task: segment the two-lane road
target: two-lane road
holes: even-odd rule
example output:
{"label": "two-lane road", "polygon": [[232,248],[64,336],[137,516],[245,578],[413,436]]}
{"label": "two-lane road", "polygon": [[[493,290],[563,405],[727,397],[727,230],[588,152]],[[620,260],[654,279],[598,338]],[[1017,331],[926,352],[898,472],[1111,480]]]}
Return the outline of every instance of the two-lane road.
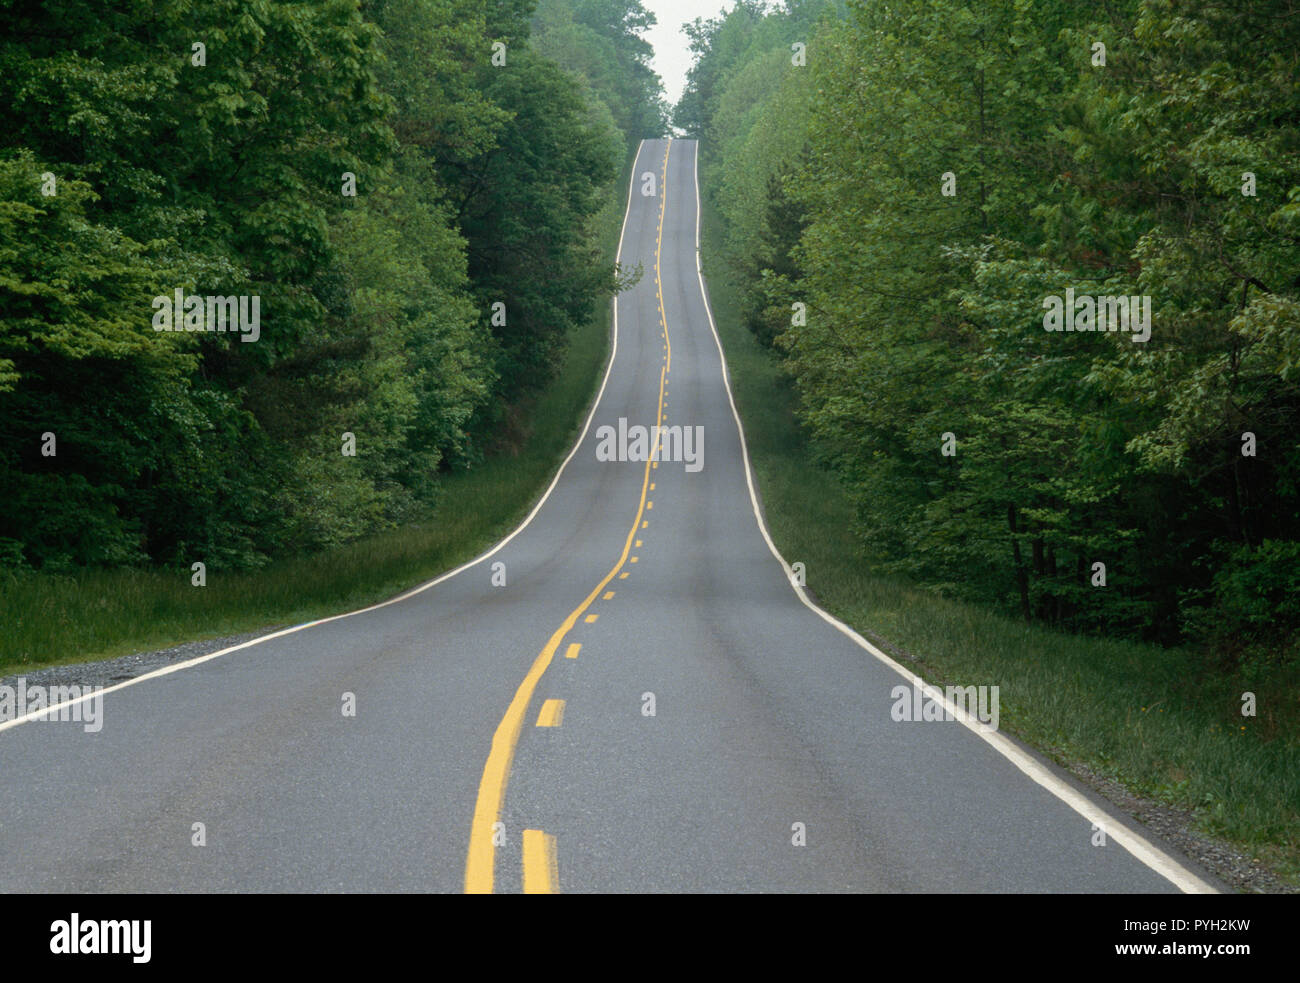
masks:
{"label": "two-lane road", "polygon": [[[299,627],[165,673],[132,681],[105,695],[103,730],[41,720],[0,726],[0,889],[7,891],[1044,891],[1151,892],[1212,889],[1212,882],[1003,735],[959,720],[896,721],[894,691],[912,678],[801,597],[758,520],[743,444],[699,270],[696,144],[668,140],[643,142],[635,165],[620,250],[624,265],[642,264],[644,277],[617,300],[614,354],[585,431],[545,498],[523,526],[483,558],[383,605]],[[646,461],[609,435],[659,426],[703,436],[685,448],[669,429],[670,460]],[[344,694],[355,694],[356,716],[343,715]]]}

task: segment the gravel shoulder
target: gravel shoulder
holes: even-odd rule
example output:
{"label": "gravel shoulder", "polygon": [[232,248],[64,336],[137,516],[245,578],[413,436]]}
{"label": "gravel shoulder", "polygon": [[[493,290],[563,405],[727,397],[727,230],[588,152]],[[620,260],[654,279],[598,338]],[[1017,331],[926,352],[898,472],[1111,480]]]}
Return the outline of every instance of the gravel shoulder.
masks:
{"label": "gravel shoulder", "polygon": [[279,630],[278,626],[257,631],[222,637],[184,643],[160,650],[140,652],[98,661],[39,668],[0,677],[0,685],[15,686],[20,678],[25,680],[28,687],[38,686],[45,687],[55,686],[108,687],[165,667],[265,636]]}

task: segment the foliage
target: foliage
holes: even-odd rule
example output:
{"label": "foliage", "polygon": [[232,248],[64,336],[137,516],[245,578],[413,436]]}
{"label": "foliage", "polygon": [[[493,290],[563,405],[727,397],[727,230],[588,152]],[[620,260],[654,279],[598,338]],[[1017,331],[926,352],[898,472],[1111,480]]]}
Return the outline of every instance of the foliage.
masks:
{"label": "foliage", "polygon": [[[624,144],[662,119],[661,97],[639,36],[648,15],[636,1],[574,4],[572,22],[641,73],[633,87],[589,85],[576,52],[550,46],[562,65],[529,48],[533,0],[332,0],[328,3],[215,0],[132,0],[107,6],[66,0],[36,6],[0,0],[0,97],[12,111],[0,140],[0,490],[10,505],[0,517],[0,565],[44,569],[203,561],[211,568],[260,566],[279,554],[328,548],[420,518],[438,504],[442,474],[480,461],[509,405],[534,393],[555,372],[569,328],[587,321],[615,284],[593,241],[594,218],[613,196]],[[258,297],[261,336],[250,344],[233,333],[155,331],[153,298],[185,295]],[[506,303],[506,326],[491,321],[496,301]],[[496,42],[505,44],[506,64],[492,63]],[[345,433],[355,436],[356,456],[343,454]]]}
{"label": "foliage", "polygon": [[[1300,27],[1283,0],[1207,6],[1190,0],[880,4],[825,5],[799,68],[784,55],[814,3],[773,9],[742,0],[726,16],[693,26],[696,65],[675,117],[711,146],[704,182],[724,217],[751,331],[777,349],[800,394],[801,414],[821,458],[841,475],[857,507],[857,537],[876,565],[1051,625],[1173,642],[1259,633],[1264,609],[1279,612],[1267,645],[1285,647],[1296,626],[1286,612],[1287,552],[1300,538],[1300,400],[1295,369],[1300,351],[1300,103],[1294,83]],[[1044,300],[1068,288],[1081,295],[1150,296],[1151,341],[1119,333],[1045,332]],[[806,324],[791,315],[795,302],[807,304]]]}

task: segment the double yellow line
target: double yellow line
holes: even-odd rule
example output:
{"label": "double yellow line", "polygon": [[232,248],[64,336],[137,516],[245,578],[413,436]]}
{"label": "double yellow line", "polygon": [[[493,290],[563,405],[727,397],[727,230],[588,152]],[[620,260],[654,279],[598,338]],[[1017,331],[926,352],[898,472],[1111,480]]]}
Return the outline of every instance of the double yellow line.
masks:
{"label": "double yellow line", "polygon": [[[646,508],[651,462],[647,459],[637,513],[617,563],[552,635],[532,664],[496,728],[479,787],[471,830],[465,876],[465,893],[492,893],[494,889],[495,859],[494,833],[499,822],[511,766],[526,713],[537,686],[564,638],[626,563]],[[535,829],[523,832],[524,889],[528,893],[552,893],[559,888],[554,839]],[[663,159],[655,266],[659,312],[665,340],[666,354],[660,377],[656,425],[662,424],[665,381],[671,358],[671,349],[664,310],[660,269],[668,160],[672,142],[670,137]]]}
{"label": "double yellow line", "polygon": [[660,185],[660,205],[655,260],[655,276],[659,313],[665,341],[665,368],[671,370],[671,343],[668,331],[662,291],[662,283],[660,266],[663,225],[667,200],[666,185],[668,156],[671,150],[671,137],[664,156],[662,179]]}

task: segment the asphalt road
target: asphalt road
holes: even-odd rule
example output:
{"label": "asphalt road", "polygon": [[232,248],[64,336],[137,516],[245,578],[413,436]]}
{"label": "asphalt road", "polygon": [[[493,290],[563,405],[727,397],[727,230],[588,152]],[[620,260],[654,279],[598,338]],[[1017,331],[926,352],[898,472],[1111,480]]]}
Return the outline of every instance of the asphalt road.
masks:
{"label": "asphalt road", "polygon": [[[180,668],[134,680],[104,696],[102,729],[94,734],[71,722],[29,721],[0,727],[0,891],[618,892],[681,891],[1163,892],[1219,889],[1219,884],[1019,745],[975,721],[894,719],[895,689],[912,678],[802,598],[757,520],[742,442],[698,268],[696,144],[676,139],[643,143],[634,170],[620,254],[625,265],[643,264],[644,277],[617,301],[615,353],[586,431],[538,509],[512,537],[472,564],[384,605],[299,627]],[[691,460],[603,460],[602,427],[618,428],[702,427],[702,457]],[[344,694],[355,694],[355,717],[343,714]]]}

